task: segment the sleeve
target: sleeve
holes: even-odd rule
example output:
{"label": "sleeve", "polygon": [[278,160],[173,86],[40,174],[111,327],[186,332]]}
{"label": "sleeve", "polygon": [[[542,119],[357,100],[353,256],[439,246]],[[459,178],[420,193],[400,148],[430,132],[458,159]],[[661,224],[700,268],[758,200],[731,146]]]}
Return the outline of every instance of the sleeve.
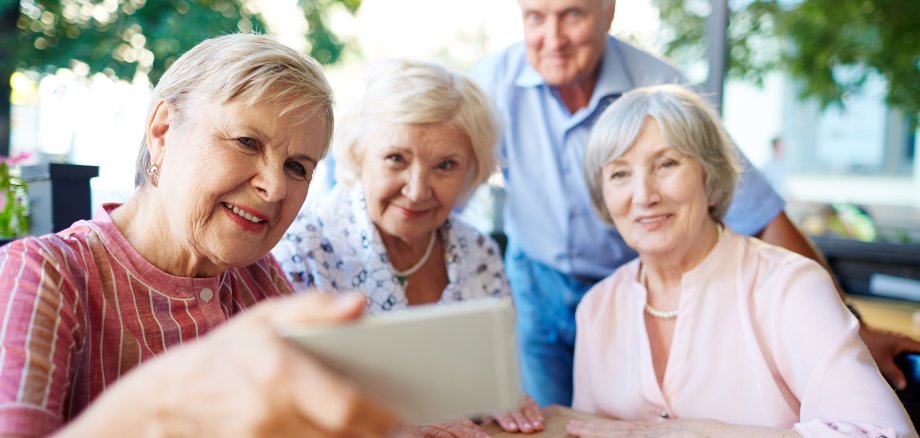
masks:
{"label": "sleeve", "polygon": [[776,313],[763,320],[772,320],[767,336],[773,346],[777,370],[800,403],[799,421],[793,429],[806,437],[849,436],[867,437],[896,436],[917,437],[916,432],[901,404],[878,370],[867,349],[859,337],[859,324],[841,302],[826,271],[815,262],[796,256],[793,260],[775,271],[765,284],[760,296],[769,296],[774,302],[768,307]]}
{"label": "sleeve", "polygon": [[335,247],[326,234],[328,232],[319,216],[315,213],[302,211],[295,219],[280,241],[271,251],[296,292],[303,292],[313,288],[331,292],[338,291],[336,274],[340,272],[338,257],[335,252]]}
{"label": "sleeve", "polygon": [[725,223],[731,228],[740,234],[752,236],[760,232],[777,216],[784,210],[784,201],[772,187],[760,171],[755,168],[737,146],[733,144],[738,155],[738,161],[742,171],[733,199],[725,218]]}
{"label": "sleeve", "polygon": [[478,232],[476,249],[480,252],[480,257],[475,257],[481,262],[476,269],[476,275],[483,286],[483,291],[486,296],[495,297],[511,297],[511,292],[510,285],[506,275],[502,258],[497,243],[492,239]]}
{"label": "sleeve", "polygon": [[592,315],[598,306],[597,299],[598,293],[591,293],[600,285],[596,286],[587,292],[576,308],[575,318],[576,322],[576,333],[573,363],[573,389],[572,408],[582,412],[597,413],[598,411],[591,389],[597,384],[596,379],[592,377],[593,351],[597,348],[595,334],[592,330]]}
{"label": "sleeve", "polygon": [[68,277],[61,268],[67,264],[60,262],[42,239],[30,238],[11,243],[0,250],[0,370],[0,434],[39,436],[50,434],[64,423],[64,406],[68,391],[72,389],[73,356],[82,343],[82,333],[76,314],[76,294],[72,285],[82,283]]}

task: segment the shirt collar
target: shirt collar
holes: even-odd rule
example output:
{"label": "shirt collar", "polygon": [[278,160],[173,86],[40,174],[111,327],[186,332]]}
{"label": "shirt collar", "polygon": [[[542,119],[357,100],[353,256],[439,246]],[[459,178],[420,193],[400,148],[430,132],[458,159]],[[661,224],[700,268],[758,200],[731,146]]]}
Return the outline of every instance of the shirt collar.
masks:
{"label": "shirt collar", "polygon": [[[589,107],[594,108],[602,98],[613,95],[618,96],[636,87],[635,83],[629,70],[619,55],[618,42],[613,36],[608,35],[607,43],[602,57],[598,80],[591,98]],[[528,61],[515,78],[515,85],[524,88],[543,86],[549,86],[539,72],[534,69]]]}

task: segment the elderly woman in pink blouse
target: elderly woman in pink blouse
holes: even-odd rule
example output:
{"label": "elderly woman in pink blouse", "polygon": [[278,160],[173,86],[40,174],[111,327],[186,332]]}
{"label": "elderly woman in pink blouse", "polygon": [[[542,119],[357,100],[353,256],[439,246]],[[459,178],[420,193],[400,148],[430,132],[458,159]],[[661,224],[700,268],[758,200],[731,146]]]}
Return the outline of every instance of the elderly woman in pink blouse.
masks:
{"label": "elderly woman in pink blouse", "polygon": [[616,419],[570,423],[567,431],[578,436],[661,436],[687,432],[689,436],[918,436],[900,403],[879,372],[858,334],[858,323],[842,303],[827,272],[816,262],[759,240],[738,235],[721,223],[739,176],[735,156],[716,117],[701,98],[681,86],[667,85],[638,89],[623,96],[602,114],[588,142],[585,171],[593,204],[600,217],[614,225],[639,256],[591,289],[577,309],[573,408]]}

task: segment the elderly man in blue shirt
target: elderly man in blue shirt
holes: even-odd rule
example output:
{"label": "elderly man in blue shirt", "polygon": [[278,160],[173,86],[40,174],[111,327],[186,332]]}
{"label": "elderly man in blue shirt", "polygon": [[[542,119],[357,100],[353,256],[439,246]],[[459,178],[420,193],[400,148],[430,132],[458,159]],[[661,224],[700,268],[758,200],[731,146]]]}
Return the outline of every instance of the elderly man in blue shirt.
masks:
{"label": "elderly man in blue shirt", "polygon": [[[671,65],[608,34],[615,13],[615,0],[518,0],[522,13],[525,40],[480,61],[470,73],[493,100],[505,125],[500,142],[507,195],[504,221],[509,240],[506,264],[518,312],[518,331],[525,389],[540,404],[571,404],[573,351],[575,335],[574,312],[582,296],[593,284],[636,256],[615,229],[606,226],[593,214],[581,166],[590,130],[599,114],[621,94],[640,86],[665,83],[687,83],[687,79]],[[818,260],[822,258],[808,239],[793,225],[783,211],[784,201],[742,155],[743,176],[725,221],[735,231],[755,236]],[[861,334],[886,377],[898,388],[907,384],[892,358],[903,351],[920,351],[920,344],[900,335],[875,330],[863,325]]]}

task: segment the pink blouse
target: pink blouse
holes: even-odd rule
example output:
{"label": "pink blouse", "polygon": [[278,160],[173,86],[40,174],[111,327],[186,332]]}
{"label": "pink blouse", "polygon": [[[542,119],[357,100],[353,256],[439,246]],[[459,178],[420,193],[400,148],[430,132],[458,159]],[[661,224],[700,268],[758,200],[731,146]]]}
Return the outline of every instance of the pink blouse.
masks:
{"label": "pink blouse", "polygon": [[574,409],[626,420],[705,418],[733,424],[793,429],[805,436],[918,436],[902,406],[878,370],[858,333],[858,322],[843,305],[826,271],[812,260],[752,238],[742,237],[727,229],[715,247],[699,265],[683,276],[676,324],[662,387],[657,384],[644,318],[645,288],[637,281],[638,259],[626,264],[589,291],[578,307],[574,371]]}

